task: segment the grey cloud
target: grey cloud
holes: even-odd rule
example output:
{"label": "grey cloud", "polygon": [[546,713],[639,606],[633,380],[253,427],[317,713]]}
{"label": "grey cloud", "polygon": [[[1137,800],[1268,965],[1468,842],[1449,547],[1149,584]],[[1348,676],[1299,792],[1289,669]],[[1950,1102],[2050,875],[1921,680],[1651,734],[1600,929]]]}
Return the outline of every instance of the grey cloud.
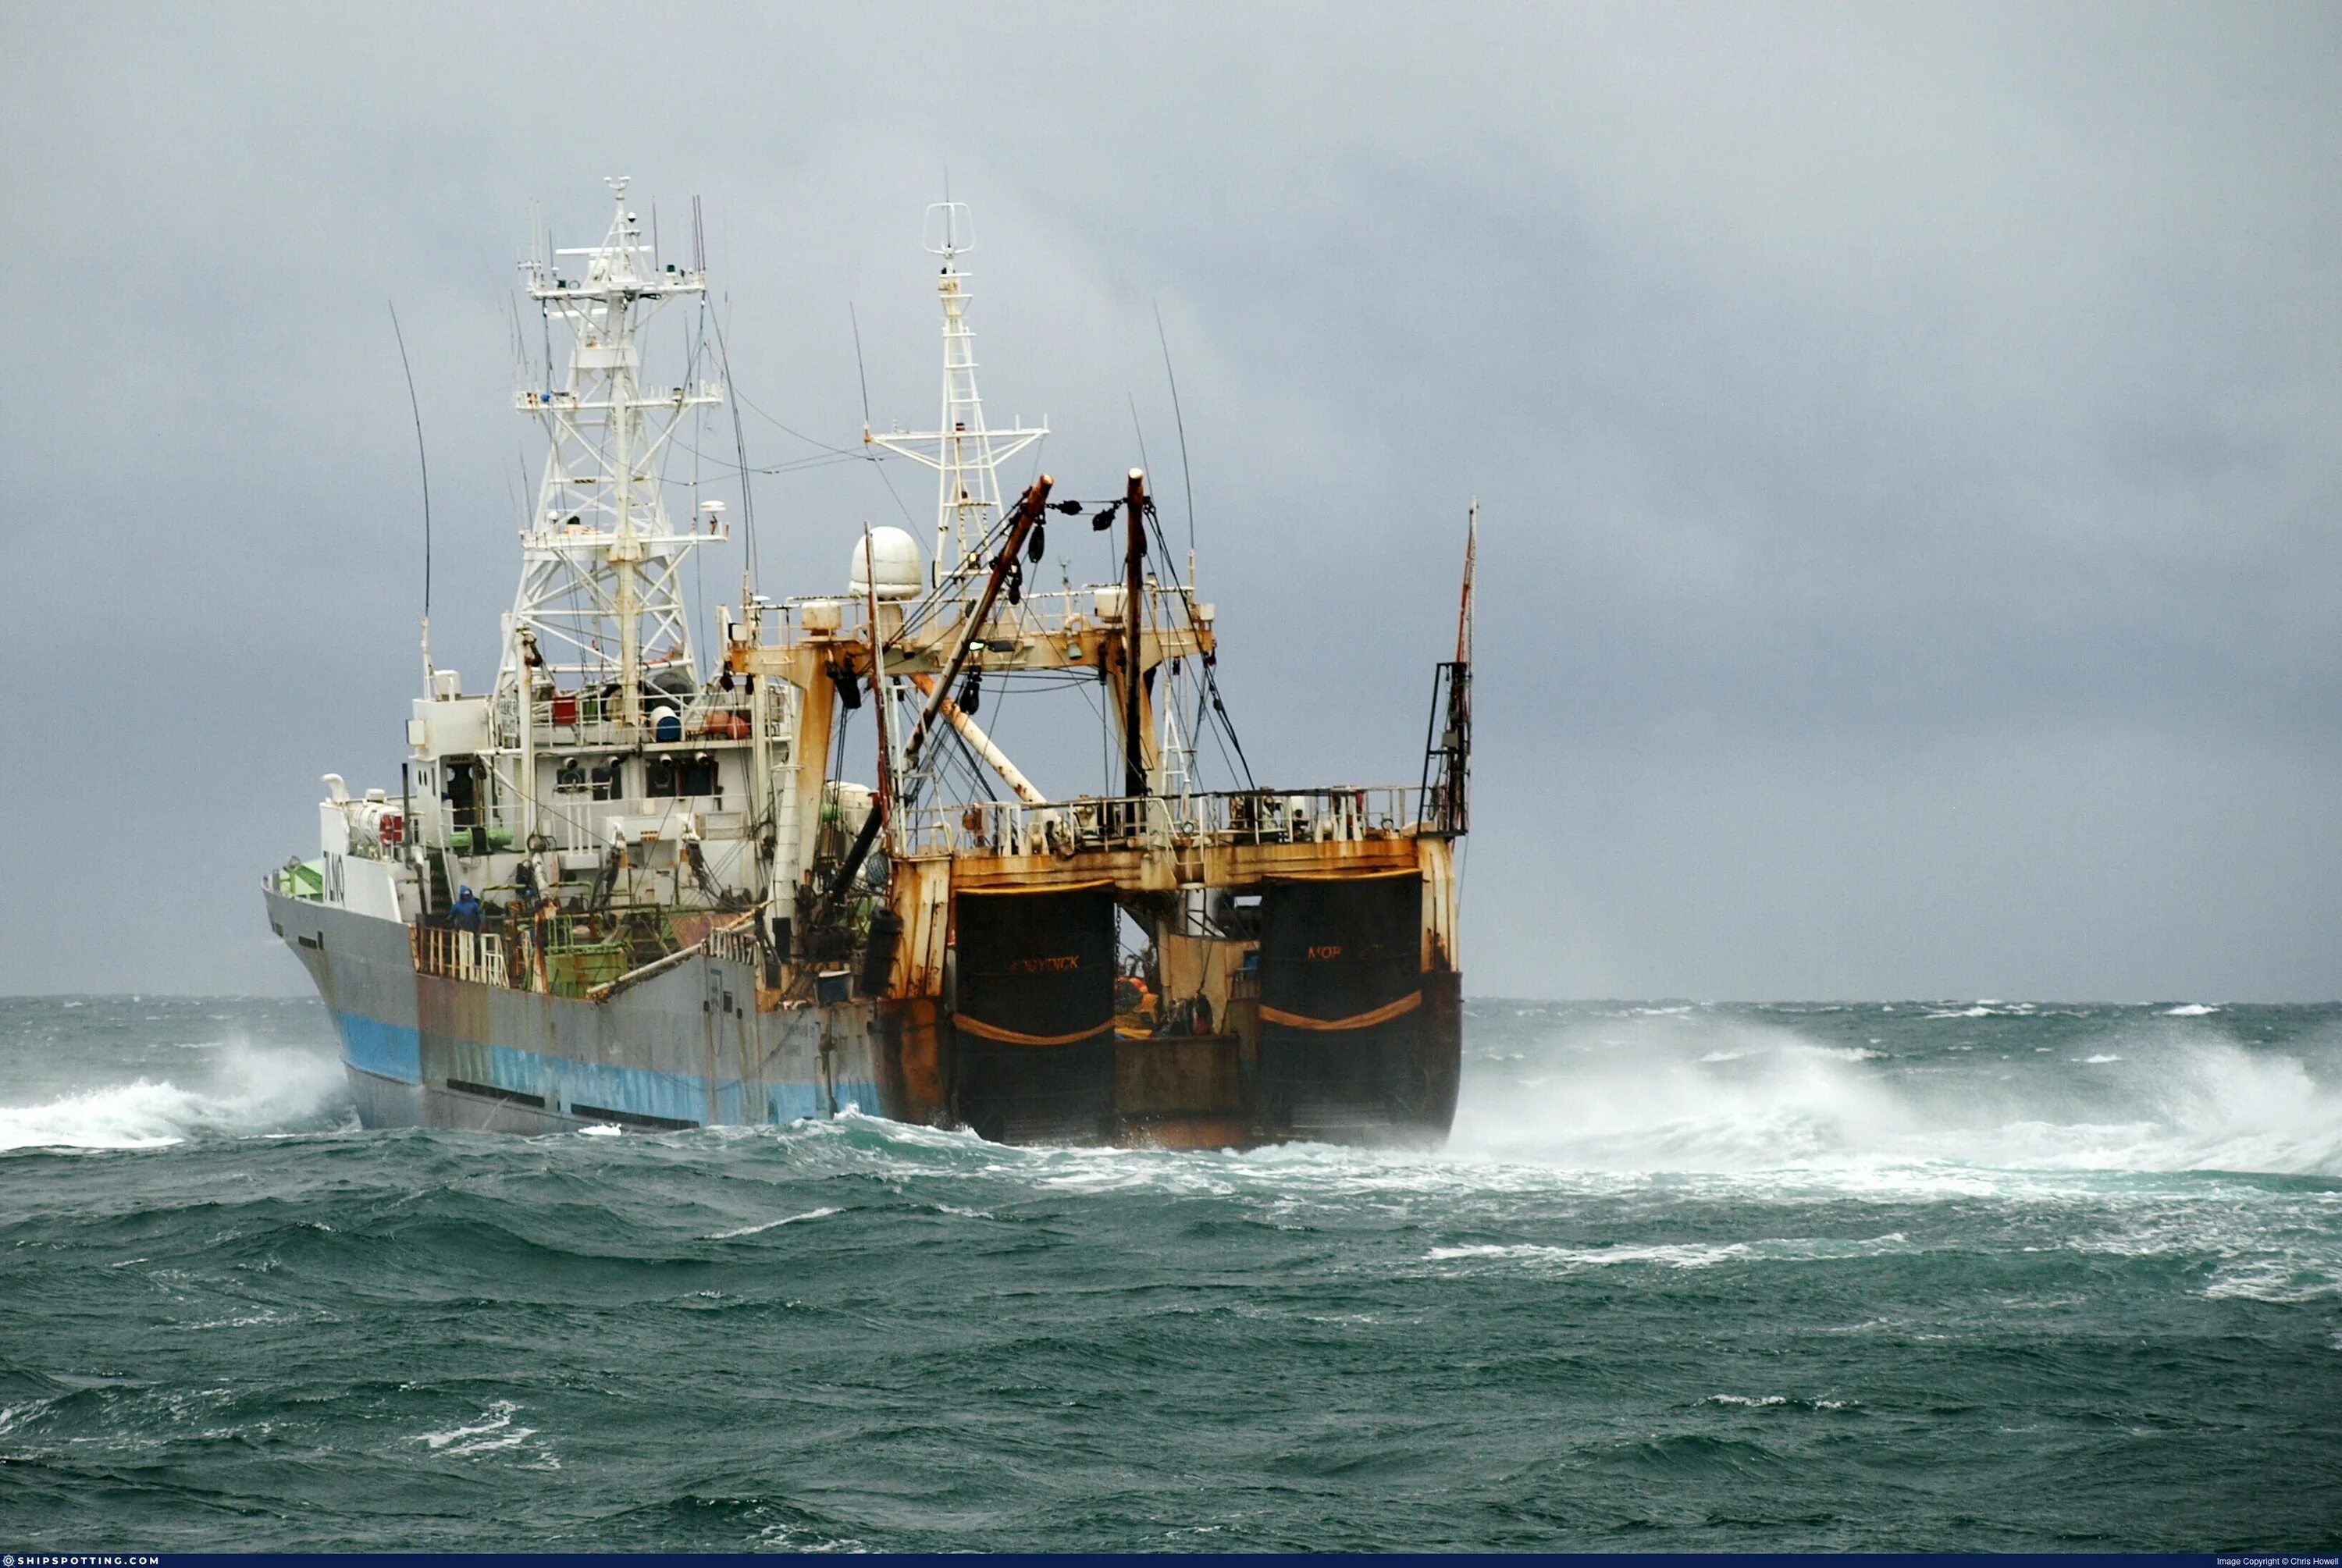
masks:
{"label": "grey cloud", "polygon": [[[977,316],[988,408],[1052,418],[1046,464],[1078,493],[1134,462],[1133,402],[1160,487],[1177,461],[1153,324],[1160,307],[1179,368],[1207,592],[1222,606],[1229,694],[1265,774],[1411,776],[1470,494],[1486,508],[1480,782],[1466,950],[1474,990],[1511,994],[2335,995],[2342,978],[2330,924],[2342,425],[2341,26],[2329,8],[1708,6],[1435,11],[1396,7],[693,14],[652,24],[633,10],[15,9],[5,22],[0,148],[22,281],[5,304],[7,734],[0,817],[13,883],[0,987],[291,988],[252,896],[257,872],[305,844],[318,772],[394,778],[420,590],[410,432],[383,301],[397,299],[429,429],[438,525],[434,638],[480,675],[510,584],[516,450],[507,304],[533,200],[573,244],[600,225],[599,176],[626,172],[674,237],[701,193],[741,390],[798,431],[850,446],[861,422],[852,303],[878,422],[932,417],[936,310],[916,225],[945,176],[978,208]],[[900,515],[865,464],[776,474],[756,489],[768,590],[830,584],[862,520]],[[744,428],[759,464],[818,454],[752,413]],[[734,597],[738,560],[709,567],[709,599]]]}

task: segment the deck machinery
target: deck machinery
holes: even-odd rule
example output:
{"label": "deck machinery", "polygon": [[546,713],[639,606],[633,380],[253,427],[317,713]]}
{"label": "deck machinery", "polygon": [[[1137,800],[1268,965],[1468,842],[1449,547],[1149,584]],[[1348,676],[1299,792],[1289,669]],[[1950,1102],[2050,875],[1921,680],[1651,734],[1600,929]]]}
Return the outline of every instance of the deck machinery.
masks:
{"label": "deck machinery", "polygon": [[[705,302],[705,266],[662,262],[615,180],[616,213],[600,245],[573,252],[534,246],[527,293],[569,347],[566,378],[545,372],[515,402],[545,432],[546,457],[493,690],[475,694],[426,654],[399,789],[352,793],[329,774],[318,857],[289,861],[265,885],[271,923],[306,966],[335,1019],[362,1120],[545,1133],[597,1124],[647,1131],[862,1112],[1015,1141],[1242,1147],[1283,1139],[1435,1142],[1451,1124],[1461,1053],[1456,846],[1469,824],[1471,531],[1454,660],[1437,664],[1422,771],[1412,785],[1206,789],[1196,740],[1227,717],[1216,684],[1216,620],[1166,547],[1144,471],[1128,470],[1100,501],[1069,500],[1046,473],[1007,496],[998,473],[1046,427],[988,428],[976,387],[965,206],[942,203],[928,215],[945,323],[942,416],[935,432],[864,434],[869,449],[934,469],[938,498],[932,556],[905,529],[864,529],[843,594],[717,606],[712,659],[696,649],[684,565],[696,546],[730,536],[720,503],[669,514],[676,433],[725,394],[703,317],[671,385],[646,382],[645,327],[666,305]],[[1047,795],[978,724],[985,689],[1090,687],[1066,709],[1105,728],[1116,794]],[[1110,582],[1028,590],[1050,519],[1112,539],[1122,569]],[[846,746],[862,714],[876,784],[856,783]]]}

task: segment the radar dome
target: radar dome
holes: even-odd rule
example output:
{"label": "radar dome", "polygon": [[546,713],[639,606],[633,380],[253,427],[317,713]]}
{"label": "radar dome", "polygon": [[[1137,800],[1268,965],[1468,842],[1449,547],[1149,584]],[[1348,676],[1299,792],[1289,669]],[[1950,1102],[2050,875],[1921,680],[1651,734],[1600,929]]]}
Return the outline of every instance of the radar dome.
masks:
{"label": "radar dome", "polygon": [[857,541],[853,549],[848,592],[858,597],[869,594],[883,601],[916,598],[925,589],[923,561],[918,544],[908,532],[891,526],[873,528],[866,541]]}

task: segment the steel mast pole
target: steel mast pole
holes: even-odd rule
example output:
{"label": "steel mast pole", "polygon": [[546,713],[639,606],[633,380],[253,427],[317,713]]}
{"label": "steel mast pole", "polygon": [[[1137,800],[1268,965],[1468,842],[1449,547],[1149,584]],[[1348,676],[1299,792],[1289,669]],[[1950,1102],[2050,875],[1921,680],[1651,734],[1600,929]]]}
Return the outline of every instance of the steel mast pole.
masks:
{"label": "steel mast pole", "polygon": [[1146,481],[1143,470],[1134,468],[1128,472],[1125,505],[1127,516],[1124,616],[1125,705],[1123,730],[1126,766],[1126,795],[1142,798],[1151,791],[1140,719],[1142,702],[1140,664],[1144,586]]}
{"label": "steel mast pole", "polygon": [[633,521],[631,427],[637,388],[632,364],[631,299],[625,290],[618,269],[632,276],[635,228],[625,208],[626,180],[613,181],[618,210],[618,227],[626,241],[610,262],[611,275],[603,281],[618,285],[606,306],[605,325],[615,350],[610,382],[612,463],[616,491],[616,530],[608,553],[616,570],[615,592],[620,636],[620,697],[622,724],[638,732],[641,724],[640,651],[636,573],[641,552]]}

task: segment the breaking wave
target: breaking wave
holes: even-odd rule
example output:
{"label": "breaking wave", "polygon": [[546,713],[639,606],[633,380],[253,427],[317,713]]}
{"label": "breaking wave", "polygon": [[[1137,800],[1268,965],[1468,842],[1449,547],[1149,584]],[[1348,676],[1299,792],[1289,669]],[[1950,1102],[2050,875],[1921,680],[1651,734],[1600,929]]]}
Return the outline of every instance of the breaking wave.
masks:
{"label": "breaking wave", "polygon": [[1793,1030],[1720,1014],[1680,1019],[1630,1017],[1563,1023],[1517,1067],[1468,1066],[1452,1147],[1459,1153],[1580,1169],[1654,1172],[1723,1172],[1804,1168],[1841,1173],[1916,1166],[2090,1171],[2217,1171],[2342,1176],[2342,1091],[2312,1067],[2323,1054],[2253,1047],[2184,1024],[2140,1021],[2048,1047],[2026,1042],[1987,1050],[1962,1044],[1905,1053],[1814,1041]]}
{"label": "breaking wave", "polygon": [[[89,1538],[224,1550],[1077,1550],[1387,1548],[1857,1550],[1966,1547],[2185,1552],[2208,1539],[2275,1553],[2330,1534],[2336,1329],[2342,1308],[2342,1009],[1987,1004],[1788,1006],[1472,1004],[1456,1135],[1437,1152],[1292,1144],[1247,1151],[1011,1147],[860,1114],[789,1126],[520,1137],[449,1130],[275,1137],[346,1125],[349,1102],[315,1004],[1,1001],[0,1267],[11,1314],[0,1373],[0,1464],[31,1498],[19,1549],[69,1553]],[[2041,1454],[2110,1454],[2085,1488]]]}
{"label": "breaking wave", "polygon": [[345,1075],[338,1060],[317,1052],[288,1047],[262,1047],[231,1040],[209,1055],[207,1079],[196,1086],[147,1078],[65,1093],[44,1103],[0,1107],[0,1151],[27,1148],[132,1149],[165,1146],[197,1139],[324,1130],[349,1121]]}

